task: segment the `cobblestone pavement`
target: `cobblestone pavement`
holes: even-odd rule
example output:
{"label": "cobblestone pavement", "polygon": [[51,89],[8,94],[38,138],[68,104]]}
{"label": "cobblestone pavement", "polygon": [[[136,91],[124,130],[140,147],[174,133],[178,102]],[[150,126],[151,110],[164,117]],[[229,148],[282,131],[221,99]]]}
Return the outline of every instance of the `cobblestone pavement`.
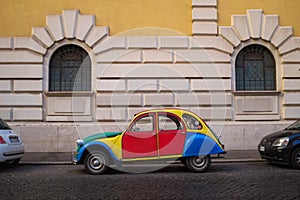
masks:
{"label": "cobblestone pavement", "polygon": [[154,172],[139,174],[132,174],[119,172],[112,170],[106,175],[93,176],[84,173],[83,166],[63,165],[23,165],[13,168],[0,168],[0,192],[1,200],[12,199],[103,199],[211,199],[240,199],[244,200],[263,199],[300,199],[300,188],[299,184],[300,176],[300,171],[283,166],[271,165],[264,162],[247,162],[237,163],[213,163],[209,171],[202,173],[189,173],[183,165],[176,164]]}

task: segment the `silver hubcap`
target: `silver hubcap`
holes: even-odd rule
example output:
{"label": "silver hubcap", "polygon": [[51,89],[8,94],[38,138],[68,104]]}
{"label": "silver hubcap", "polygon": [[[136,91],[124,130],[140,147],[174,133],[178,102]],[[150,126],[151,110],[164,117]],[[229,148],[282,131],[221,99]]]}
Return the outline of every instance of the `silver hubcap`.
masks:
{"label": "silver hubcap", "polygon": [[90,159],[89,164],[93,170],[97,170],[97,171],[102,169],[104,166],[104,161],[102,157],[98,156],[94,156]]}
{"label": "silver hubcap", "polygon": [[199,168],[204,166],[206,162],[206,157],[195,157],[194,159],[193,157],[192,163],[194,166]]}
{"label": "silver hubcap", "polygon": [[295,156],[296,163],[297,163],[299,167],[300,165],[300,152],[297,152]]}

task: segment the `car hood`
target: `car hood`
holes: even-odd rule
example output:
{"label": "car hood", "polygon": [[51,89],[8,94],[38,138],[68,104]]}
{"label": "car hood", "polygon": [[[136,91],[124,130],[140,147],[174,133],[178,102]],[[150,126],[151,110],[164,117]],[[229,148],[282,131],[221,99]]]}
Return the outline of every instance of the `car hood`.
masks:
{"label": "car hood", "polygon": [[283,137],[289,137],[293,135],[298,134],[300,131],[298,130],[291,130],[283,129],[285,130],[278,131],[270,134],[264,137],[263,139],[271,139],[271,138],[275,139]]}
{"label": "car hood", "polygon": [[121,132],[105,132],[103,133],[99,133],[91,135],[83,139],[84,143],[87,143],[98,139],[105,138],[109,138],[117,136],[123,133]]}

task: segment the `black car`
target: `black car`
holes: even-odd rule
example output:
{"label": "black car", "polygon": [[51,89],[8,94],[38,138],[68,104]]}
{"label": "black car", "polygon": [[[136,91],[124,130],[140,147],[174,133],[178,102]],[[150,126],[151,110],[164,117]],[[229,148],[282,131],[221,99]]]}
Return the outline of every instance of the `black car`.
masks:
{"label": "black car", "polygon": [[263,138],[258,146],[258,150],[262,158],[271,161],[288,164],[295,168],[300,169],[300,119],[283,130],[273,133],[268,135]]}

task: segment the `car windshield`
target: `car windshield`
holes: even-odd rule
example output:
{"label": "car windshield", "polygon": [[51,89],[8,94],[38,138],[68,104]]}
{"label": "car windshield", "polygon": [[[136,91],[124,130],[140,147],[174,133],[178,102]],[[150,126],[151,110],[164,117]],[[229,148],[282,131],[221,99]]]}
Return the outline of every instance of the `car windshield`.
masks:
{"label": "car windshield", "polygon": [[300,130],[300,120],[297,121],[286,128],[286,130]]}

